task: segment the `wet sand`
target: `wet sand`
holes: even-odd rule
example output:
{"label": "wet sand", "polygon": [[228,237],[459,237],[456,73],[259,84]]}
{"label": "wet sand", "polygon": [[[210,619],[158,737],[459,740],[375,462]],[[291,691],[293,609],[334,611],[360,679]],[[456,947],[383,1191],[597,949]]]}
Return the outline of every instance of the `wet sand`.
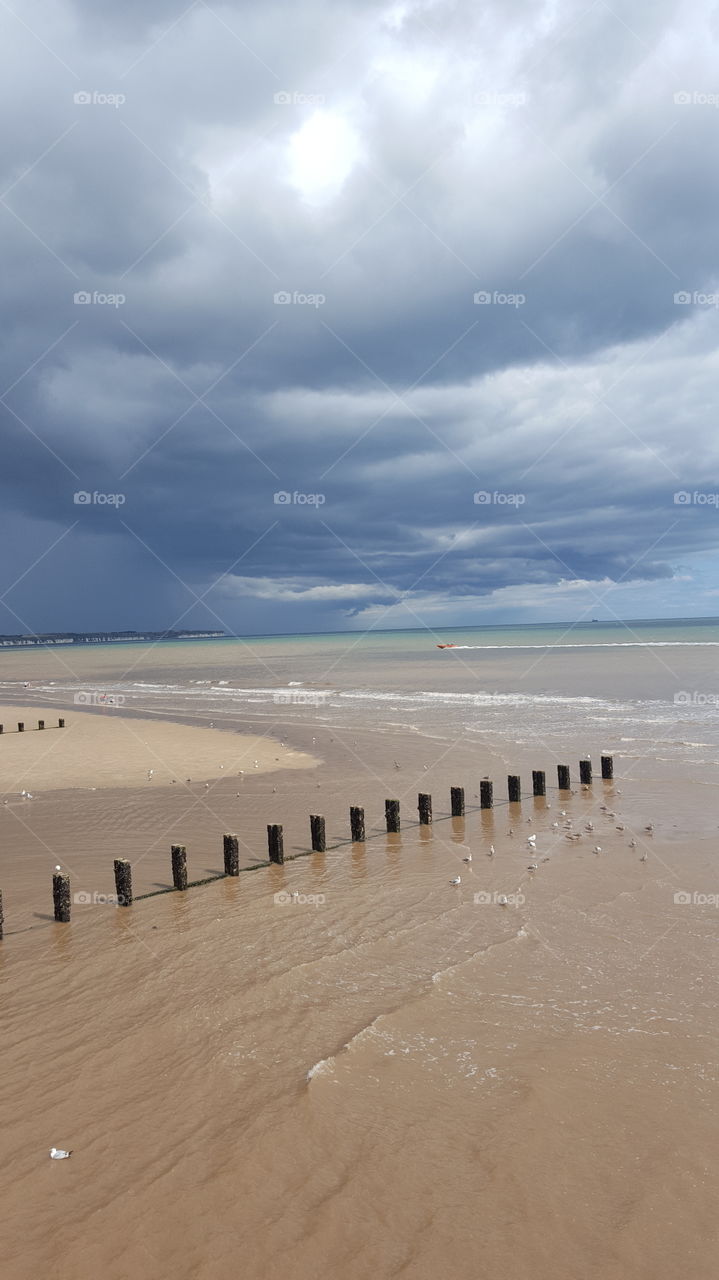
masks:
{"label": "wet sand", "polygon": [[[710,778],[668,778],[663,766],[616,757],[617,780],[559,794],[545,745],[432,743],[415,735],[344,734],[309,723],[304,732],[274,728],[293,749],[319,760],[317,767],[170,786],[46,792],[36,803],[2,806],[0,824],[7,934],[0,950],[4,1028],[0,1184],[5,1224],[3,1274],[14,1280],[46,1274],[59,1280],[269,1277],[386,1277],[530,1280],[674,1280],[680,1268],[695,1280],[709,1280],[716,1272],[717,1101],[716,905],[698,899],[716,891],[716,801]],[[63,861],[77,891],[112,893],[112,857],[131,856],[140,891],[169,884],[169,843],[187,843],[191,876],[221,870],[221,832],[239,832],[244,866],[266,859],[266,822],[284,823],[286,856],[307,854],[311,811],[327,817],[328,850],[193,889],[149,898],[124,911],[96,902],[74,908],[70,927],[49,919],[51,862]],[[508,805],[505,774],[547,768],[549,795]],[[349,843],[348,805],[365,805],[368,838],[364,846]],[[384,797],[402,799],[402,833],[384,834]],[[435,822],[428,830],[416,826],[417,791],[433,793]],[[449,785],[466,786],[467,817],[449,818]],[[479,778],[495,778],[496,808],[478,811]],[[566,743],[574,775],[578,756],[598,743]],[[49,1161],[50,1145],[73,1148],[69,1162]]]}

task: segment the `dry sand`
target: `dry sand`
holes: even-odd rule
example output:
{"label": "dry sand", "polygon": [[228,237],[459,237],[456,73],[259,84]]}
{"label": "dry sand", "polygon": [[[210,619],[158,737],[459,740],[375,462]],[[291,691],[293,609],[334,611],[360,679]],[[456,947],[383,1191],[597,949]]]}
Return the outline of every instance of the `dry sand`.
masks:
{"label": "dry sand", "polygon": [[[282,769],[310,769],[317,763],[310,755],[287,748],[270,737],[243,735],[218,729],[121,716],[117,710],[108,709],[98,714],[74,710],[65,714],[65,729],[58,729],[58,709],[2,705],[2,719],[6,731],[0,737],[0,793],[6,796],[28,791],[33,794],[72,788],[87,789],[163,786],[248,774],[259,774]],[[27,725],[24,734],[16,731],[19,720]],[[35,728],[39,719],[45,719],[45,731]]]}

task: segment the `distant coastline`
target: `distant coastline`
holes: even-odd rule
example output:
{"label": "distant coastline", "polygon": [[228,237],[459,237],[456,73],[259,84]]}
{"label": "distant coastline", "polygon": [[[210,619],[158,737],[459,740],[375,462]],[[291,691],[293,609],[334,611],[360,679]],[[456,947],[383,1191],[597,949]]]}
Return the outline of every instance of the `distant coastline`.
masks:
{"label": "distant coastline", "polygon": [[180,631],[167,630],[156,632],[117,631],[78,633],[51,633],[24,636],[16,635],[0,636],[0,648],[48,647],[49,646],[118,643],[177,640],[181,641],[226,638],[225,631],[184,630]]}

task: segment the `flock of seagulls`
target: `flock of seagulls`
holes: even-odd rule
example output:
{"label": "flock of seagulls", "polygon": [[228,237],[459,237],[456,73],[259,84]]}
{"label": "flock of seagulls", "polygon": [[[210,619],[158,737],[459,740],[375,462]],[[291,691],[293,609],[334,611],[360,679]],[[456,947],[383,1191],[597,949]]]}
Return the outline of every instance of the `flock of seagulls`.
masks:
{"label": "flock of seagulls", "polygon": [[[584,832],[570,830],[574,825],[563,808],[559,813],[559,817],[564,820],[565,838],[571,842],[579,841],[583,834],[589,835],[594,833],[594,823],[588,819],[584,825]],[[535,832],[526,837],[527,848],[532,853],[536,853],[537,837]],[[607,818],[616,818],[616,814],[603,804],[600,808]],[[539,869],[539,862],[530,862],[527,866],[527,870],[533,873]],[[461,876],[454,876],[449,883],[453,886],[461,886]],[[594,844],[592,851],[595,855],[600,855],[603,851],[602,845]],[[654,831],[654,825],[651,821],[643,829],[650,836]],[[496,852],[494,844],[490,844],[487,853],[488,857],[493,858]],[[554,820],[551,824],[551,832],[559,832],[560,823]],[[466,864],[472,864],[472,855],[470,851],[461,860]],[[507,905],[508,901],[506,897],[500,896],[495,899],[499,905]],[[615,823],[615,829],[619,832],[625,832],[625,823]],[[639,860],[644,863],[648,861],[648,853],[643,851]],[[629,842],[629,848],[633,849],[637,847],[637,840],[633,838]],[[511,838],[514,834],[513,827],[508,829],[507,834]],[[549,857],[545,856],[540,860],[544,862],[549,861]],[[526,823],[531,823],[532,819],[528,818]],[[552,806],[546,805],[547,810]]]}

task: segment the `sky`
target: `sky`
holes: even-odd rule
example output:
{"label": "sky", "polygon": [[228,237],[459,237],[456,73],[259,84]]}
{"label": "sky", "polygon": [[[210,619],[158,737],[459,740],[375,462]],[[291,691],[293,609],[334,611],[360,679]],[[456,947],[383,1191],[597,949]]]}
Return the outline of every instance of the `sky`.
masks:
{"label": "sky", "polygon": [[265,1],[9,0],[0,7],[5,132],[0,142],[2,251],[0,632],[205,627],[241,634],[565,620],[719,615],[719,434],[717,430],[719,11],[705,0],[533,0]]}

